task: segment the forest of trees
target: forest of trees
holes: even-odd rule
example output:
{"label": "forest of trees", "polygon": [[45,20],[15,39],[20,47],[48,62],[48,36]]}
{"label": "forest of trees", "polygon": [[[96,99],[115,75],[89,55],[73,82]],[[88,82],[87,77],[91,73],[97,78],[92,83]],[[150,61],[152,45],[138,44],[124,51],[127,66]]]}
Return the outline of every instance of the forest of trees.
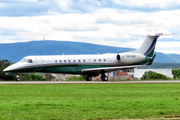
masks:
{"label": "forest of trees", "polygon": [[13,80],[14,79],[15,81],[16,77],[14,76],[5,75],[4,71],[3,73],[3,69],[4,69],[10,65],[12,64],[11,61],[5,59],[1,60],[0,58],[0,80]]}

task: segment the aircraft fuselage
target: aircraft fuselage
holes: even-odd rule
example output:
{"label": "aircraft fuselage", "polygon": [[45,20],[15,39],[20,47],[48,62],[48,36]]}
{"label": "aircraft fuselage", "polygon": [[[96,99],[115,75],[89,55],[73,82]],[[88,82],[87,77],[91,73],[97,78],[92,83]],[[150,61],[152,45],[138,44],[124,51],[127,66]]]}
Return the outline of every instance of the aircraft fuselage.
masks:
{"label": "aircraft fuselage", "polygon": [[148,59],[144,55],[136,53],[123,53],[119,54],[107,54],[87,55],[59,55],[39,56],[28,56],[23,58],[20,62],[16,63],[5,69],[4,68],[4,72],[23,73],[34,72],[53,73],[64,73],[77,74],[81,74],[83,69],[97,68],[108,67],[131,65],[138,65],[138,63],[143,62],[145,63],[152,58],[149,58],[146,62],[145,58]]}

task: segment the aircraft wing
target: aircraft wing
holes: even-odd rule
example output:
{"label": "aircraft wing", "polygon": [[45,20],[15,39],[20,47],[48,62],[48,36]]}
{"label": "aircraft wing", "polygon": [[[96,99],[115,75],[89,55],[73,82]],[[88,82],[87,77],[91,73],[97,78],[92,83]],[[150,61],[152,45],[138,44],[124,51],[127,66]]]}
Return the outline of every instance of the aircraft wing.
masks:
{"label": "aircraft wing", "polygon": [[109,67],[95,68],[86,69],[82,69],[81,72],[84,73],[91,72],[95,72],[106,71],[104,72],[112,71],[125,69],[129,69],[143,66],[144,65],[133,65],[131,66],[123,66]]}

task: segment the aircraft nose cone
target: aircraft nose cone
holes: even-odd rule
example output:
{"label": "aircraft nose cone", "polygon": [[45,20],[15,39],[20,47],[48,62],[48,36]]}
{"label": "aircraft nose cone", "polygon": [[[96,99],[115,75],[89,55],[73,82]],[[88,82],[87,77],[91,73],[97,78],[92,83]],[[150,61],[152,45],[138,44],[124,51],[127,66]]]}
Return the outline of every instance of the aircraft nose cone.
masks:
{"label": "aircraft nose cone", "polygon": [[4,69],[3,72],[9,72],[15,69],[16,68],[16,64],[12,64],[14,65],[11,65]]}
{"label": "aircraft nose cone", "polygon": [[4,69],[3,72],[6,72],[10,70],[8,66],[7,68]]}

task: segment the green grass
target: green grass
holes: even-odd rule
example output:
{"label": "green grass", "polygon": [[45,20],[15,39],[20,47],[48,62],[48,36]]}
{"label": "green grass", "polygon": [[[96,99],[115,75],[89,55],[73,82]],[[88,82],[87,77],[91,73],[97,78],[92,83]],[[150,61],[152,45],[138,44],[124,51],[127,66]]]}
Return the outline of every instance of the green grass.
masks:
{"label": "green grass", "polygon": [[92,119],[125,118],[137,118],[162,117],[168,115],[180,115],[180,84],[37,84],[33,85],[17,84],[11,85],[0,85],[0,119],[11,119],[22,120],[29,119],[33,120],[38,119],[49,119],[53,120],[58,119]]}

